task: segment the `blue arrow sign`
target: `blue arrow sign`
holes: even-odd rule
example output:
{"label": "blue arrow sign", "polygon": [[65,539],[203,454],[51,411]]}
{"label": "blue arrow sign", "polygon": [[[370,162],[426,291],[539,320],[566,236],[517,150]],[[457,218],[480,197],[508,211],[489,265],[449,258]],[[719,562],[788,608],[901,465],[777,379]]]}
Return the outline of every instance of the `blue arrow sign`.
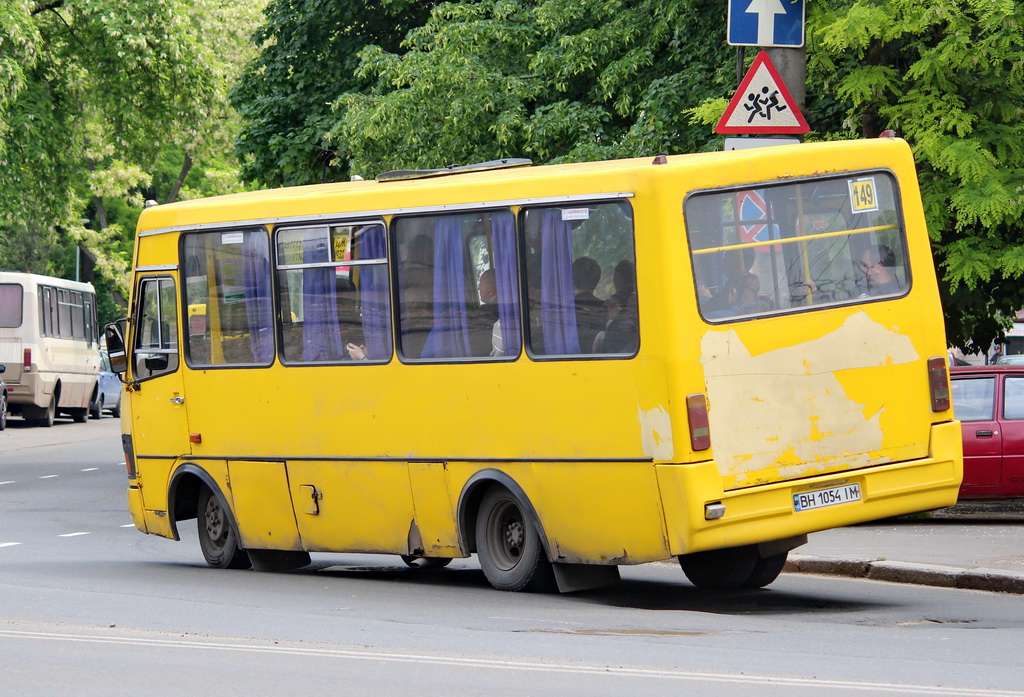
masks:
{"label": "blue arrow sign", "polygon": [[728,25],[727,40],[730,45],[772,47],[799,47],[804,45],[805,0],[729,0]]}

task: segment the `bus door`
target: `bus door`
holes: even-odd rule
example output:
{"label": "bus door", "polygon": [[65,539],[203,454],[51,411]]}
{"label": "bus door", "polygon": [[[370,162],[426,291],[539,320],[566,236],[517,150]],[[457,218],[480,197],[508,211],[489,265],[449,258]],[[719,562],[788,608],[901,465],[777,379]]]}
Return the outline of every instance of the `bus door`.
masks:
{"label": "bus door", "polygon": [[[134,451],[140,474],[153,475],[153,482],[166,482],[171,468],[178,457],[191,453],[187,415],[187,407],[179,355],[178,306],[175,275],[140,275],[136,292],[137,301],[132,322],[131,376],[135,384],[129,392]],[[163,487],[155,487],[144,492],[146,509],[163,511],[167,508],[166,491]]]}

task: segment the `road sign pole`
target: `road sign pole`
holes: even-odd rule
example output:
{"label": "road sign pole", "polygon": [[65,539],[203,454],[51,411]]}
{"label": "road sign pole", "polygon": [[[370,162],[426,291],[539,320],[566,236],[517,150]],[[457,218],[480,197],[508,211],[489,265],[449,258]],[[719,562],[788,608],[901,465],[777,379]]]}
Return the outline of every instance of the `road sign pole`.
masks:
{"label": "road sign pole", "polygon": [[806,55],[805,50],[802,46],[798,48],[766,48],[765,50],[800,110],[806,118]]}

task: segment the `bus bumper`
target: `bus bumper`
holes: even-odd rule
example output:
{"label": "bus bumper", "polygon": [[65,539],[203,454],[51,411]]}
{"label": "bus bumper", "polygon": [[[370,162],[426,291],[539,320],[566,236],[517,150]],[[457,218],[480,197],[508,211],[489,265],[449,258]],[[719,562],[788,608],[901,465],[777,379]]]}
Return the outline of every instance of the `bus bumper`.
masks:
{"label": "bus bumper", "polygon": [[[962,475],[962,437],[959,421],[932,426],[930,456],[924,459],[889,464],[729,491],[724,490],[720,474],[714,462],[674,465],[655,465],[663,503],[669,548],[672,555],[772,541],[857,523],[950,506],[956,503]],[[794,496],[800,493],[859,483],[861,500],[807,510],[795,510]],[[715,505],[725,506],[720,518],[706,519],[722,510]]]}
{"label": "bus bumper", "polygon": [[127,502],[132,521],[137,529],[145,533],[150,532],[146,523],[144,512],[142,493],[140,488],[136,486],[130,486],[127,490]]}

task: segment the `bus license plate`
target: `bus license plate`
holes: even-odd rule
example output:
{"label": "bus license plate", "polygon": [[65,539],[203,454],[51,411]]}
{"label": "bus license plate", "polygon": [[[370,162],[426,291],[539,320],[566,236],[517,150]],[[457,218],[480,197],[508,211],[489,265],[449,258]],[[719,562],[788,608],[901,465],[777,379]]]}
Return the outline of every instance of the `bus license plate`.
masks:
{"label": "bus license plate", "polygon": [[794,511],[801,511],[860,501],[862,496],[859,483],[854,483],[841,486],[824,489],[793,494]]}

